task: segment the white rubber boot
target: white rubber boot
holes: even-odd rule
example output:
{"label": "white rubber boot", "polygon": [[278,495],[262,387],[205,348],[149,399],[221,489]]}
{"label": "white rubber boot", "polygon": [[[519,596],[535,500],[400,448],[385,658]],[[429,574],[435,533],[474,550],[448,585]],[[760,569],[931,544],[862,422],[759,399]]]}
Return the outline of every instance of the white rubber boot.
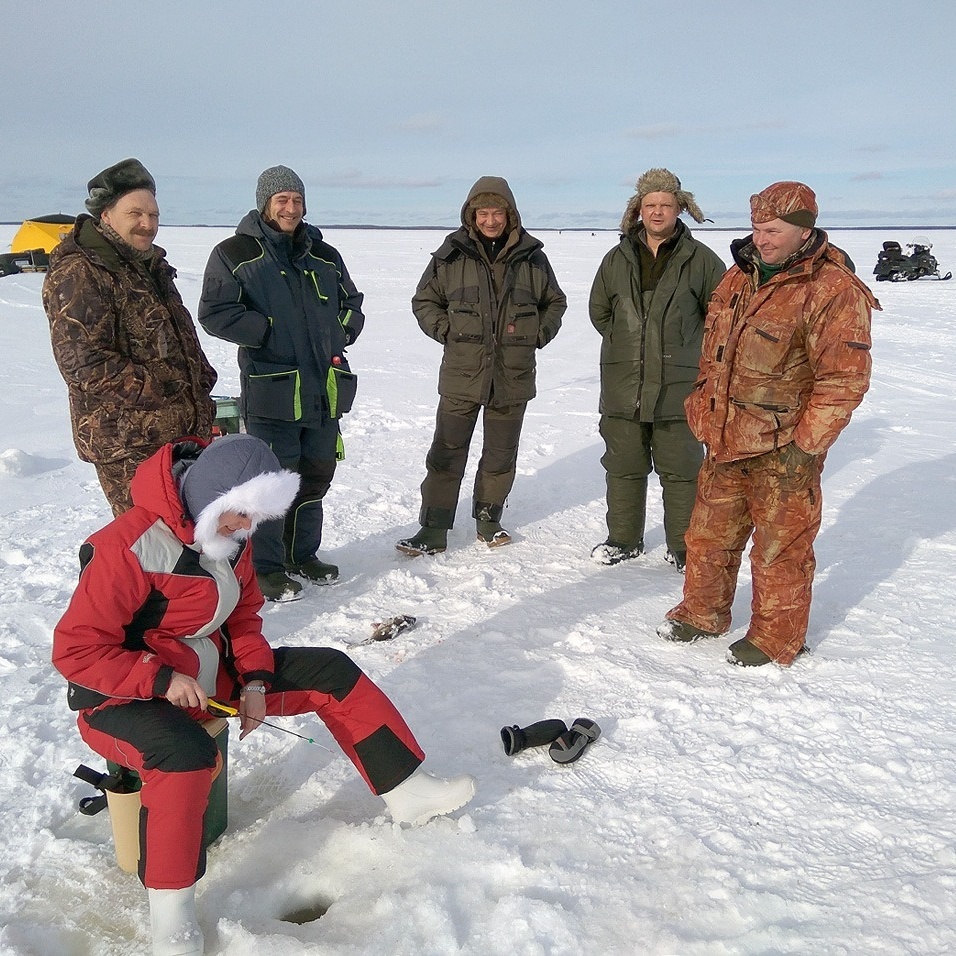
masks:
{"label": "white rubber boot", "polygon": [[194,885],[181,889],[148,889],[153,956],[202,956],[204,947],[203,935],[199,926],[196,910]]}
{"label": "white rubber boot", "polygon": [[463,775],[447,780],[432,776],[419,767],[412,775],[390,791],[381,795],[393,821],[400,824],[405,823],[415,826],[423,824],[434,817],[450,813],[468,803],[475,794],[475,779],[469,775]]}

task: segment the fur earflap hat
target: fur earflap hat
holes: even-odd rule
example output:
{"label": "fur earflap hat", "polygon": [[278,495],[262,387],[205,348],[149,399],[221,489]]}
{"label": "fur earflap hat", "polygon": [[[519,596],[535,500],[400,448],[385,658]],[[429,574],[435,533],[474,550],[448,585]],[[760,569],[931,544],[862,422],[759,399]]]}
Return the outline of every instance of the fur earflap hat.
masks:
{"label": "fur earflap hat", "polygon": [[757,224],[778,219],[805,228],[814,227],[818,213],[818,209],[815,194],[811,188],[803,183],[792,181],[782,181],[770,185],[750,198],[752,224]]}
{"label": "fur earflap hat", "polygon": [[653,192],[668,192],[675,196],[680,211],[689,213],[696,222],[702,223],[705,217],[695,200],[693,194],[682,189],[680,179],[666,168],[650,168],[637,179],[635,195],[629,201],[622,220],[621,231],[627,234],[639,219],[640,207],[644,197]]}
{"label": "fur earflap hat", "polygon": [[259,213],[263,213],[271,197],[281,192],[296,192],[302,195],[303,203],[303,216],[306,212],[306,204],[305,187],[303,181],[291,168],[282,165],[278,165],[264,170],[258,178],[256,190],[256,206]]}
{"label": "fur earflap hat", "polygon": [[86,208],[94,218],[99,219],[102,212],[111,206],[124,195],[129,192],[141,189],[145,189],[156,195],[156,185],[152,176],[142,163],[134,158],[129,158],[103,170],[88,182],[88,197],[85,201]]}
{"label": "fur earflap hat", "polygon": [[[179,487],[182,501],[195,524],[194,540],[204,553],[216,560],[231,558],[239,548],[242,539],[251,535],[260,522],[282,517],[291,505],[299,488],[300,477],[295,473],[281,468],[280,462],[265,442],[249,434],[231,434],[215,440],[203,450],[182,476]],[[245,515],[251,522],[251,529],[227,538],[218,533],[219,521],[223,514],[230,511]]]}

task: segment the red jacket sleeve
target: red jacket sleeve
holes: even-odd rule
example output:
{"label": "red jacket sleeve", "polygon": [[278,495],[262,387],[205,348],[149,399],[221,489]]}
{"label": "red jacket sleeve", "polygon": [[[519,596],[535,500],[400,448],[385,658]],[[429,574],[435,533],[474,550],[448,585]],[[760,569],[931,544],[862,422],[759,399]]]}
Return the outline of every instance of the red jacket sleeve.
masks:
{"label": "red jacket sleeve", "polygon": [[150,586],[138,562],[128,548],[111,545],[107,536],[100,533],[88,539],[81,550],[82,569],[78,585],[67,610],[54,629],[52,661],[57,670],[71,682],[109,697],[145,699],[164,694],[173,670],[150,651],[130,650],[124,647],[125,628],[149,595]]}

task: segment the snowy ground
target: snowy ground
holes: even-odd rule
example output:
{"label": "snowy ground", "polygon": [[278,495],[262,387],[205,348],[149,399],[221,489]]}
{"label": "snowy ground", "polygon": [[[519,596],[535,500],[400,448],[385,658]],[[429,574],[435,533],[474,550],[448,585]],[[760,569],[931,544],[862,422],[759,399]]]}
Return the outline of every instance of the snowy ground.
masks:
{"label": "snowy ground", "polygon": [[[956,949],[956,775],[954,560],[956,556],[956,281],[873,285],[886,310],[875,317],[873,390],[828,458],[809,655],[790,668],[733,669],[724,650],[746,627],[750,579],[743,573],[730,637],[685,648],[656,639],[654,627],[679,597],[682,578],[665,562],[659,494],[651,494],[646,557],[613,569],[595,566],[587,552],[604,537],[603,477],[596,415],[598,338],[585,314],[591,278],[614,233],[543,233],[548,253],[571,303],[560,337],[539,356],[539,396],[529,409],[516,485],[504,518],[516,544],[493,553],[476,545],[465,504],[445,555],[413,561],[394,552],[394,541],[415,527],[424,457],[433,425],[439,347],[419,333],[407,303],[440,233],[335,230],[326,236],[342,250],[367,303],[367,331],[350,352],[361,390],[345,428],[348,455],[327,498],[326,556],[343,567],[343,583],[266,612],[266,631],[273,643],[347,645],[384,614],[412,613],[420,626],[391,643],[356,648],[352,654],[401,707],[439,773],[467,771],[479,778],[478,796],[464,812],[413,831],[392,826],[343,756],[264,728],[230,749],[230,828],[213,850],[199,896],[208,953],[247,956],[386,954],[497,956],[759,953],[953,953]],[[0,279],[0,689],[0,953],[28,956],[131,954],[148,950],[146,897],[137,879],[115,868],[107,815],[81,817],[76,801],[92,791],[70,775],[82,760],[99,765],[77,736],[61,679],[49,665],[50,634],[73,589],[78,544],[110,517],[91,467],[75,459],[63,385],[52,362],[38,274]],[[502,725],[580,716],[595,718],[605,733],[575,766],[559,767],[541,750],[507,758],[498,739]],[[160,232],[188,306],[194,311],[208,250],[230,230],[167,228]],[[882,239],[913,237],[891,231],[833,233],[868,280]],[[236,391],[233,347],[204,338],[226,394]],[[956,231],[928,232],[944,270],[956,267]],[[331,744],[321,723],[301,717],[286,726]],[[299,925],[282,919],[296,909],[328,907],[324,917]],[[730,232],[699,233],[729,262]],[[0,249],[7,249],[15,228],[0,227]]]}

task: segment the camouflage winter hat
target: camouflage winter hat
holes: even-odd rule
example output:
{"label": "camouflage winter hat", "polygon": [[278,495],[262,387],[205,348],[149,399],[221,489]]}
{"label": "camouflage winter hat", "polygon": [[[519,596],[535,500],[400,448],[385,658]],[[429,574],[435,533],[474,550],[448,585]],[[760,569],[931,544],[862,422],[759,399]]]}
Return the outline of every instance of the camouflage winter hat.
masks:
{"label": "camouflage winter hat", "polygon": [[84,204],[94,218],[99,219],[102,212],[111,206],[125,194],[140,189],[145,189],[156,195],[156,185],[152,176],[139,160],[133,158],[129,158],[103,170],[87,183],[89,194]]}
{"label": "camouflage winter hat", "polygon": [[806,184],[793,181],[781,181],[767,187],[750,198],[752,224],[758,224],[778,219],[805,228],[811,228],[815,225],[818,209],[815,194]]}
{"label": "camouflage winter hat", "polygon": [[306,212],[305,195],[305,186],[300,177],[291,168],[281,165],[265,169],[258,178],[256,190],[256,205],[258,212],[263,213],[271,197],[281,192],[298,192],[303,198],[303,216]]}
{"label": "camouflage winter hat", "polygon": [[641,175],[637,181],[635,194],[629,201],[622,219],[621,231],[627,234],[639,218],[640,207],[645,196],[654,192],[668,192],[675,196],[680,212],[686,211],[699,223],[704,222],[704,215],[690,192],[683,190],[679,178],[666,168],[651,168]]}

